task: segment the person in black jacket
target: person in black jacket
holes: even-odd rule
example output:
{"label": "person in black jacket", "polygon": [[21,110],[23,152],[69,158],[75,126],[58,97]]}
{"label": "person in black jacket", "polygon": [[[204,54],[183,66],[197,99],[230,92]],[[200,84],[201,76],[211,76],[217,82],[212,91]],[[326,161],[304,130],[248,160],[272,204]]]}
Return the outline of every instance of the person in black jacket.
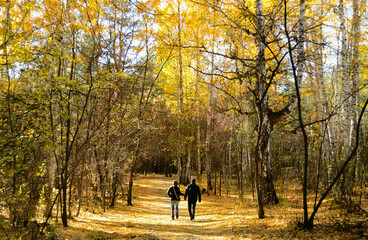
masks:
{"label": "person in black jacket", "polygon": [[195,184],[196,180],[193,178],[191,181],[193,182],[187,186],[184,198],[186,200],[187,196],[188,198],[188,208],[190,216],[190,219],[193,220],[195,216],[195,210],[197,199],[201,202],[201,196],[200,189],[198,185]]}
{"label": "person in black jacket", "polygon": [[173,187],[172,185],[168,190],[167,193],[171,198],[171,212],[172,220],[174,220],[174,211],[176,208],[176,219],[180,218],[179,217],[179,207],[180,195],[184,195],[185,194],[181,193],[180,189],[178,186],[178,181],[175,180],[173,183]]}

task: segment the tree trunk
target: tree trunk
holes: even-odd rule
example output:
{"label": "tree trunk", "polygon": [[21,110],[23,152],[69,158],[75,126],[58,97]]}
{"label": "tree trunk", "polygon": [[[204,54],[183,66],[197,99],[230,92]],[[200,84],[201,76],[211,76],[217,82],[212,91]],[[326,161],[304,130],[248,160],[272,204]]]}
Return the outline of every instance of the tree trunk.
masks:
{"label": "tree trunk", "polygon": [[119,184],[118,173],[115,172],[115,170],[113,170],[112,182],[111,189],[112,187],[111,192],[112,190],[111,202],[109,207],[112,208],[115,206],[115,203],[117,195],[117,191]]}
{"label": "tree trunk", "polygon": [[[290,59],[294,80],[294,84],[297,98],[298,119],[300,128],[302,132],[303,137],[304,155],[304,167],[303,172],[304,170],[303,179],[303,199],[304,221],[304,226],[308,226],[308,216],[307,197],[308,169],[309,155],[308,142],[308,138],[305,130],[305,126],[303,122],[302,111],[302,107],[300,91],[302,74],[299,73],[304,69],[298,69],[298,65],[295,65],[293,54],[290,37],[287,26],[287,5],[286,0],[284,1],[285,13],[285,19],[284,26],[288,42],[288,51]],[[300,7],[303,8],[303,6]]]}
{"label": "tree trunk", "polygon": [[222,168],[220,168],[219,173],[219,196],[223,195],[222,194],[222,181],[223,177],[222,179],[223,175],[222,172]]}
{"label": "tree trunk", "polygon": [[[135,170],[136,166],[138,162],[139,153],[140,141],[140,134],[139,132],[137,138],[136,142],[136,146],[134,155],[133,160],[131,167],[129,181],[128,193],[127,198],[127,205],[129,206],[133,205],[132,202],[133,195],[132,197],[132,195],[134,178]],[[140,129],[140,124],[138,124],[138,129]]]}
{"label": "tree trunk", "polygon": [[[180,156],[178,156],[177,159],[177,172],[179,184],[182,184],[183,174],[182,159],[181,161],[182,157]],[[179,155],[180,153],[179,154],[180,150],[180,143],[176,145],[179,145],[177,150]],[[177,136],[179,140],[179,133]]]}
{"label": "tree trunk", "polygon": [[263,197],[261,189],[261,181],[260,183],[261,178],[259,176],[259,167],[260,159],[258,159],[257,160],[258,156],[256,156],[256,161],[255,174],[255,181],[257,197],[258,209],[258,216],[261,220],[262,219],[265,217],[264,214]]}
{"label": "tree trunk", "polygon": [[305,40],[305,21],[306,5],[305,0],[300,0],[299,13],[299,44],[297,56],[298,60],[296,72],[296,77],[295,81],[296,89],[298,100],[298,114],[299,122],[302,132],[303,136],[304,150],[304,159],[303,194],[303,203],[304,223],[306,226],[308,215],[307,197],[308,177],[308,164],[309,158],[308,151],[309,153],[308,146],[308,139],[304,127],[302,116],[301,101],[300,92],[299,90],[302,86],[304,70],[305,60],[305,54],[304,50]]}
{"label": "tree trunk", "polygon": [[206,166],[207,184],[207,190],[211,190],[213,189],[211,179],[212,163],[211,159],[210,146],[210,134],[211,124],[210,122],[207,122],[206,141]]}
{"label": "tree trunk", "polygon": [[101,206],[104,213],[106,210],[106,204],[107,176],[108,172],[107,167],[107,162],[109,161],[110,139],[110,131],[111,113],[110,115],[111,109],[111,98],[112,92],[110,89],[110,91],[107,102],[106,101],[107,109],[107,116],[105,133],[104,152],[103,163],[103,167],[100,172],[100,182],[101,200]]}
{"label": "tree trunk", "polygon": [[265,163],[268,159],[268,151],[267,147],[270,134],[270,128],[269,130],[270,122],[267,112],[268,107],[267,98],[267,89],[265,52],[264,18],[262,0],[255,0],[256,16],[256,28],[258,33],[256,37],[257,55],[257,67],[256,71],[257,81],[257,88],[256,93],[258,93],[256,102],[257,102],[258,127],[257,131],[258,135],[255,149],[256,155],[256,167],[255,171],[258,208],[258,216],[260,219],[264,218],[264,195],[263,195],[266,184],[266,174]]}
{"label": "tree trunk", "polygon": [[188,145],[188,150],[187,148],[188,153],[187,162],[186,170],[186,174],[185,185],[189,184],[191,180],[191,149],[192,151],[191,147],[191,145],[192,147],[191,142],[189,142]]}
{"label": "tree trunk", "polygon": [[[261,196],[257,196],[262,203],[266,204],[270,203],[275,204],[279,203],[273,183],[271,168],[270,157],[270,140],[272,128],[270,120],[267,111],[259,114],[261,121],[259,125],[258,131],[258,135],[256,148],[257,160],[256,165],[259,173],[255,175],[258,177],[258,184],[260,184],[256,192],[261,193]],[[268,108],[263,108],[265,109],[259,111],[263,111]]]}
{"label": "tree trunk", "polygon": [[340,69],[340,79],[342,86],[341,91],[342,115],[343,113],[342,126],[342,135],[345,149],[348,150],[351,145],[350,138],[350,126],[351,112],[350,83],[348,75],[348,46],[346,26],[344,4],[344,0],[339,0],[338,9],[338,15],[340,22],[340,27],[339,32],[340,30],[341,55],[340,64],[341,62]]}
{"label": "tree trunk", "polygon": [[128,206],[132,206],[133,205],[132,202],[132,193],[133,189],[134,173],[134,166],[132,166],[130,171],[129,184],[127,196],[127,204]]}
{"label": "tree trunk", "polygon": [[239,142],[240,148],[238,159],[238,192],[239,198],[242,202],[243,198],[243,164],[243,150],[244,152],[242,140]]}
{"label": "tree trunk", "polygon": [[[83,193],[83,184],[85,172],[85,167],[86,157],[84,153],[82,157],[81,172],[79,176],[79,180],[77,175],[77,185],[78,201],[78,205],[76,215],[76,217],[78,217],[80,213],[82,203]],[[86,196],[88,196],[87,193],[88,189],[86,186]]]}
{"label": "tree trunk", "polygon": [[232,175],[232,137],[233,131],[231,131],[231,136],[229,142],[229,150],[228,159],[227,170],[226,187],[226,191],[227,197],[229,194],[229,189],[231,185]]}
{"label": "tree trunk", "polygon": [[[68,93],[67,104],[67,108],[66,131],[65,154],[65,159],[61,175],[62,185],[62,211],[61,216],[64,228],[68,226],[67,205],[67,187],[69,175],[68,169],[69,165],[69,161],[71,157],[72,146],[75,140],[76,135],[71,139],[72,134],[71,123],[72,114],[71,107],[72,96],[71,91],[73,90],[69,90]],[[72,53],[72,60],[70,70],[69,80],[72,81],[74,78],[74,71],[76,55],[75,48],[76,40],[73,34]]]}
{"label": "tree trunk", "polygon": [[348,156],[343,163],[333,180],[328,186],[324,193],[322,195],[317,204],[314,208],[312,213],[304,227],[308,229],[312,229],[314,225],[314,218],[324,200],[328,195],[346,169],[346,168],[352,160],[356,153],[359,146],[359,137],[361,122],[363,115],[364,114],[368,104],[368,99],[367,97],[363,106],[357,121],[356,130],[356,137],[354,146]]}
{"label": "tree trunk", "polygon": [[64,227],[68,227],[67,206],[67,194],[68,176],[69,172],[68,169],[70,157],[70,144],[71,126],[71,122],[70,117],[71,119],[70,104],[70,93],[69,91],[68,108],[68,114],[67,125],[66,138],[65,159],[61,175],[61,179],[62,197],[62,210],[61,214],[62,222]]}
{"label": "tree trunk", "polygon": [[183,80],[183,71],[182,48],[182,32],[181,27],[182,29],[181,16],[181,5],[180,0],[177,1],[178,7],[177,6],[178,22],[178,26],[177,24],[178,30],[178,68],[179,72],[178,81],[178,88],[177,105],[178,103],[177,118],[178,123],[177,130],[177,135],[178,147],[177,151],[178,157],[178,176],[179,184],[184,184],[184,180],[186,176],[183,172],[185,164],[184,163],[183,149],[184,139],[183,141],[182,123],[181,119],[184,112],[184,103]]}
{"label": "tree trunk", "polygon": [[[351,91],[352,95],[351,104],[351,111],[350,134],[351,137],[350,142],[355,142],[356,134],[355,136],[356,129],[355,129],[357,121],[358,113],[358,108],[360,100],[359,93],[359,81],[360,83],[359,74],[360,66],[359,61],[360,57],[359,50],[359,46],[361,37],[361,32],[360,28],[361,24],[361,14],[359,6],[360,0],[353,0],[353,10],[352,33],[352,53],[351,66],[352,64],[351,73]],[[355,167],[351,169],[353,170],[352,176],[356,172],[355,178],[359,181],[360,177],[360,173],[361,157],[360,153],[358,152],[355,163]]]}
{"label": "tree trunk", "polygon": [[133,187],[134,179],[135,169],[137,161],[139,150],[138,151],[139,141],[139,137],[137,140],[137,145],[134,158],[132,164],[130,171],[129,182],[128,190],[127,195],[127,204],[128,206],[132,206],[133,205],[132,201],[133,195],[132,196],[133,191]]}
{"label": "tree trunk", "polygon": [[[51,207],[53,202],[52,192],[53,194],[54,184],[55,179],[56,171],[55,173],[56,165],[55,159],[50,153],[49,159],[51,160],[47,161],[47,168],[46,175],[47,183],[45,193],[45,197],[46,205],[44,213],[44,217],[47,217],[50,211],[51,211]],[[52,216],[53,215],[49,216],[52,217]]]}
{"label": "tree trunk", "polygon": [[[196,132],[197,160],[197,179],[200,177],[201,173],[201,139],[200,120],[200,106],[199,95],[199,91],[198,87],[200,78],[199,71],[196,71],[195,93],[195,97],[196,115]],[[199,47],[199,42],[197,39],[197,44],[198,48],[196,52],[197,56],[195,57],[197,58],[196,63],[196,67],[198,70],[200,66]]]}
{"label": "tree trunk", "polygon": [[66,175],[67,177],[67,171],[65,171],[65,175],[64,173],[62,177],[61,176],[62,185],[61,183],[62,191],[62,201],[61,216],[62,222],[64,227],[68,227],[67,210],[67,180]]}
{"label": "tree trunk", "polygon": [[214,177],[214,194],[216,197],[217,193],[217,171],[215,168]]}

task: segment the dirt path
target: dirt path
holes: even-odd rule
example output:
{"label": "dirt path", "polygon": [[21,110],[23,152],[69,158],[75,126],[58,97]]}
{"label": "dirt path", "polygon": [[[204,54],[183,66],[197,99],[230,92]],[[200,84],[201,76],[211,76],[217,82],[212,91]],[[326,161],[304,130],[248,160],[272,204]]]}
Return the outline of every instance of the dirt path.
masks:
{"label": "dirt path", "polygon": [[[133,202],[134,206],[128,206],[123,202],[119,202],[115,208],[99,214],[85,213],[70,223],[70,227],[61,231],[64,239],[184,239],[322,239],[349,239],[344,235],[332,232],[326,234],[326,230],[317,230],[310,232],[296,231],[290,224],[299,210],[288,206],[267,209],[267,217],[261,220],[257,218],[255,205],[252,199],[245,199],[245,204],[236,203],[236,198],[216,197],[204,195],[201,203],[197,203],[196,216],[195,221],[190,221],[187,210],[187,201],[181,201],[179,207],[180,211],[178,220],[171,220],[170,207],[170,202],[166,192],[174,178],[166,178],[160,175],[151,175],[143,176],[136,180],[133,194],[135,198]],[[185,187],[181,185],[181,191],[184,192]]]}

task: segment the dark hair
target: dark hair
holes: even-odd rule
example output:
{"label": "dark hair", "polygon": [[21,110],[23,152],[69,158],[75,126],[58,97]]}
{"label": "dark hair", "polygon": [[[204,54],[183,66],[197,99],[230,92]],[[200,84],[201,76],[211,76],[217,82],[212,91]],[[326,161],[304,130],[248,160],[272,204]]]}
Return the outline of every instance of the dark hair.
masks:
{"label": "dark hair", "polygon": [[196,179],[194,178],[190,180],[192,181],[190,182],[195,183],[196,181]]}

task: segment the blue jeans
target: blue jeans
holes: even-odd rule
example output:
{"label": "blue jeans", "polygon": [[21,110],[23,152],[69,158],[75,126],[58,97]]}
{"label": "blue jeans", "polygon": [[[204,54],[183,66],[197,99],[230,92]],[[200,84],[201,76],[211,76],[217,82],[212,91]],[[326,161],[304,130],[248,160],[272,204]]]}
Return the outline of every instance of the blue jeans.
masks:
{"label": "blue jeans", "polygon": [[176,208],[176,217],[178,220],[179,214],[179,201],[177,200],[171,200],[171,215],[173,220],[174,218],[174,211]]}

